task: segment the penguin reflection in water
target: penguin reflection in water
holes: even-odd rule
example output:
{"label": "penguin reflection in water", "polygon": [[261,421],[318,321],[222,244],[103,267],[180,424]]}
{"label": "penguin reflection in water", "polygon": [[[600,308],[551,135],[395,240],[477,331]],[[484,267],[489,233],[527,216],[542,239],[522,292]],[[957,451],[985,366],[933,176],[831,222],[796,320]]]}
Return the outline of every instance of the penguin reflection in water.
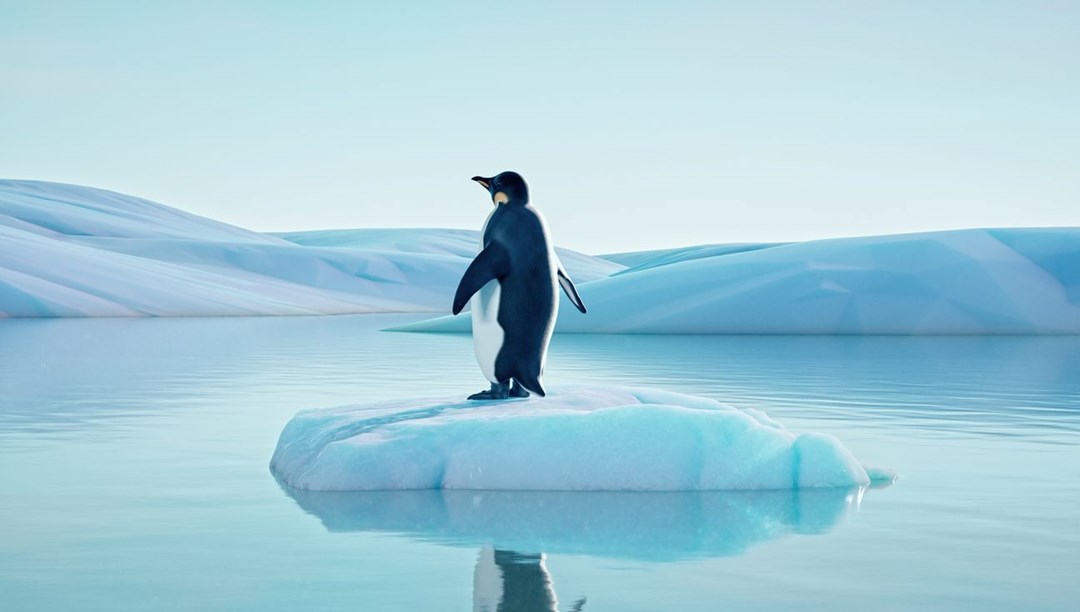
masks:
{"label": "penguin reflection in water", "polygon": [[[545,564],[543,554],[523,553],[486,547],[480,551],[474,573],[473,612],[558,612],[558,601],[552,581]],[[568,612],[582,612],[587,601],[586,597],[580,597],[568,608]]]}
{"label": "penguin reflection in water", "polygon": [[460,282],[455,295],[452,312],[457,315],[471,299],[474,348],[482,372],[491,383],[491,389],[469,396],[475,400],[491,400],[529,396],[530,392],[545,396],[541,382],[548,346],[555,324],[559,302],[557,285],[561,286],[575,307],[584,314],[586,309],[573,283],[555,254],[544,219],[529,202],[528,189],[524,179],[516,172],[503,172],[493,177],[472,177],[491,194],[495,208],[488,217],[482,232],[482,250],[469,266]]}

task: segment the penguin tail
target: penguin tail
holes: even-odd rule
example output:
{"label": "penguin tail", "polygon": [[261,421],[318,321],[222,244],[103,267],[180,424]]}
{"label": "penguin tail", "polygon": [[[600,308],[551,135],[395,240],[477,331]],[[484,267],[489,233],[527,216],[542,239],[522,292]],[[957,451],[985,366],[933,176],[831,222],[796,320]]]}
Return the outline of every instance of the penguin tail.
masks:
{"label": "penguin tail", "polygon": [[541,384],[538,374],[531,374],[530,375],[516,376],[515,379],[525,389],[542,397],[546,397],[546,392]]}

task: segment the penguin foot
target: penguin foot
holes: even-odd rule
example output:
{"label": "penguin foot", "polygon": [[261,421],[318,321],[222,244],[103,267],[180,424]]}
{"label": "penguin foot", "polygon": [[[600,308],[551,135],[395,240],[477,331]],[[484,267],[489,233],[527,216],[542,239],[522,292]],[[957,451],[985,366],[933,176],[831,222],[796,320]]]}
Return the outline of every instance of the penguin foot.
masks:
{"label": "penguin foot", "polygon": [[530,396],[530,392],[520,385],[517,380],[514,380],[511,388],[509,392],[509,396],[515,398],[527,398]]}
{"label": "penguin foot", "polygon": [[510,395],[510,384],[508,383],[492,383],[490,389],[470,395],[467,400],[498,400],[507,399]]}

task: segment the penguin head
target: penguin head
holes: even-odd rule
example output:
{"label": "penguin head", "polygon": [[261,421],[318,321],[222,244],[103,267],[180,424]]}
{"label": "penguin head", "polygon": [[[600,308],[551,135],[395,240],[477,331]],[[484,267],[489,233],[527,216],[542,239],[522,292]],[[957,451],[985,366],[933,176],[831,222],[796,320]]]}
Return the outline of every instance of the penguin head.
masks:
{"label": "penguin head", "polygon": [[492,177],[473,176],[471,180],[478,182],[481,186],[488,190],[491,195],[493,203],[497,206],[501,204],[527,204],[529,200],[527,184],[517,172],[507,171]]}

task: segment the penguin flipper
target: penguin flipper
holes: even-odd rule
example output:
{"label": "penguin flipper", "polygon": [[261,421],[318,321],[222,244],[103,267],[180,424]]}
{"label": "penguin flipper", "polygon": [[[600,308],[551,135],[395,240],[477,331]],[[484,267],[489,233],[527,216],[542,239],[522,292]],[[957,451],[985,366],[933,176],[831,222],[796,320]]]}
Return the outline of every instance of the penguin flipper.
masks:
{"label": "penguin flipper", "polygon": [[560,265],[557,272],[558,282],[572,303],[581,313],[585,314],[587,310],[580,297],[573,282],[569,277],[565,271]]}
{"label": "penguin flipper", "polygon": [[456,291],[452,309],[454,315],[458,315],[474,294],[490,281],[504,277],[509,271],[510,267],[509,260],[505,247],[498,243],[492,242],[481,251],[468,267],[459,284]]}

